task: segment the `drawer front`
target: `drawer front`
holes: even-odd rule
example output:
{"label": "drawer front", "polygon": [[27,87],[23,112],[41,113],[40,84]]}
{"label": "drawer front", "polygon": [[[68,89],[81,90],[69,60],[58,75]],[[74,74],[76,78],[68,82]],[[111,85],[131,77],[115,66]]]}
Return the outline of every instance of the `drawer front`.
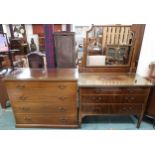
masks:
{"label": "drawer front", "polygon": [[127,95],[95,95],[89,96],[91,95],[87,96],[89,95],[82,95],[81,98],[81,102],[84,103],[125,103],[123,102],[128,103],[141,103],[139,104],[145,103],[146,96],[144,95],[135,95],[137,96],[129,95],[131,96]]}
{"label": "drawer front", "polygon": [[55,125],[53,124],[60,125],[70,125],[77,124],[77,116],[75,115],[54,116],[49,114],[40,115],[30,114],[16,114],[16,124],[51,124]]}
{"label": "drawer front", "polygon": [[21,82],[15,81],[13,82],[6,82],[7,89],[9,94],[17,95],[18,97],[18,95],[20,96],[24,94],[26,95],[33,94],[35,95],[36,94],[39,96],[43,96],[47,94],[51,95],[55,95],[53,96],[60,94],[69,95],[73,95],[75,94],[77,90],[77,86],[76,82],[46,82],[48,81],[42,82],[44,81],[36,82],[31,81],[27,82]]}
{"label": "drawer front", "polygon": [[22,104],[37,105],[41,105],[47,103],[53,105],[66,105],[75,104],[76,98],[76,94],[71,96],[69,96],[61,94],[56,94],[58,95],[62,95],[60,96],[56,96],[55,94],[55,96],[48,94],[48,93],[44,95],[45,94],[40,95],[36,94],[35,95],[26,93],[25,94],[17,95],[9,94],[10,98],[12,104],[18,104],[16,105]]}
{"label": "drawer front", "polygon": [[80,93],[83,94],[109,94],[113,95],[118,94],[148,94],[149,90],[149,88],[143,87],[114,87],[112,88],[106,87],[104,88],[80,88]]}
{"label": "drawer front", "polygon": [[134,114],[141,113],[142,109],[142,105],[138,104],[134,103],[136,104],[131,103],[133,104],[128,103],[122,104],[103,104],[105,105],[98,103],[100,104],[94,104],[92,103],[88,105],[85,104],[81,106],[81,114],[86,114],[84,115],[89,114],[119,114],[117,113],[122,114]]}
{"label": "drawer front", "polygon": [[76,105],[71,103],[72,104],[67,105],[69,106],[63,105],[51,105],[47,104],[37,105],[33,105],[27,104],[21,105],[23,104],[16,105],[14,106],[13,104],[13,111],[16,113],[44,113],[59,114],[70,114],[75,113],[77,112],[77,108]]}

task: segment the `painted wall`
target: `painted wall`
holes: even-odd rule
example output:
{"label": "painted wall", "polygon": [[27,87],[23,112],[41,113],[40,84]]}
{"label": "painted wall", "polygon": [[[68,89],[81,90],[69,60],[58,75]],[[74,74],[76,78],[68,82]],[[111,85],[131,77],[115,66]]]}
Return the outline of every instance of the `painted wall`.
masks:
{"label": "painted wall", "polygon": [[138,74],[142,76],[147,76],[148,68],[148,64],[149,66],[150,62],[155,61],[155,24],[147,24],[145,28],[145,30],[142,46],[140,55],[139,60],[137,71]]}
{"label": "painted wall", "polygon": [[27,37],[27,41],[30,46],[31,40],[31,38],[33,38],[35,42],[37,47],[37,51],[39,51],[39,40],[38,35],[34,34],[36,35],[33,34],[32,24],[26,24],[25,26]]}

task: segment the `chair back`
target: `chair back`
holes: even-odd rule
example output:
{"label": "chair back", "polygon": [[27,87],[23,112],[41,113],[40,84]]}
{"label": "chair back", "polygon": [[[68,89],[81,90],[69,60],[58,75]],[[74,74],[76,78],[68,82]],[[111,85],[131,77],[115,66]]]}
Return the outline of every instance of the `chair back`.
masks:
{"label": "chair back", "polygon": [[44,54],[40,52],[31,52],[33,53],[29,53],[27,56],[30,69],[31,68],[44,68],[45,64],[44,66],[44,60],[45,54]]}

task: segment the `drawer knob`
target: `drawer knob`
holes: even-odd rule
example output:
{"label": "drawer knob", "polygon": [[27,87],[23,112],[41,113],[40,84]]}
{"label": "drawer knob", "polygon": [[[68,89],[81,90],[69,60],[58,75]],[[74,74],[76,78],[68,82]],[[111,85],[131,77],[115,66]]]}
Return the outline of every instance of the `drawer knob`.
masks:
{"label": "drawer knob", "polygon": [[63,90],[64,89],[67,87],[64,85],[59,85],[58,88]]}

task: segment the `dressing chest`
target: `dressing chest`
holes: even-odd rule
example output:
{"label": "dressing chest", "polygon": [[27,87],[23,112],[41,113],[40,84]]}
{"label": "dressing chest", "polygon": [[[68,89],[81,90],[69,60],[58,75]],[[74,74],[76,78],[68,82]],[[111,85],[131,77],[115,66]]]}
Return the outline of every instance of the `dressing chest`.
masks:
{"label": "dressing chest", "polygon": [[137,128],[139,128],[146,108],[149,94],[152,86],[150,82],[136,74],[136,72],[139,56],[144,33],[145,25],[141,24],[134,24],[132,25],[92,25],[92,28],[86,32],[86,39],[84,43],[84,51],[82,63],[80,67],[80,74],[78,83],[79,87],[80,105],[79,113],[80,123],[85,116],[104,115],[136,115],[138,118]]}
{"label": "dressing chest", "polygon": [[15,117],[16,123],[16,127],[68,127],[66,128],[74,127],[78,127],[77,103],[77,83],[78,73],[76,69],[51,69],[47,70],[41,69],[17,69],[11,73],[11,75],[5,78],[5,82],[9,97],[13,110]]}

